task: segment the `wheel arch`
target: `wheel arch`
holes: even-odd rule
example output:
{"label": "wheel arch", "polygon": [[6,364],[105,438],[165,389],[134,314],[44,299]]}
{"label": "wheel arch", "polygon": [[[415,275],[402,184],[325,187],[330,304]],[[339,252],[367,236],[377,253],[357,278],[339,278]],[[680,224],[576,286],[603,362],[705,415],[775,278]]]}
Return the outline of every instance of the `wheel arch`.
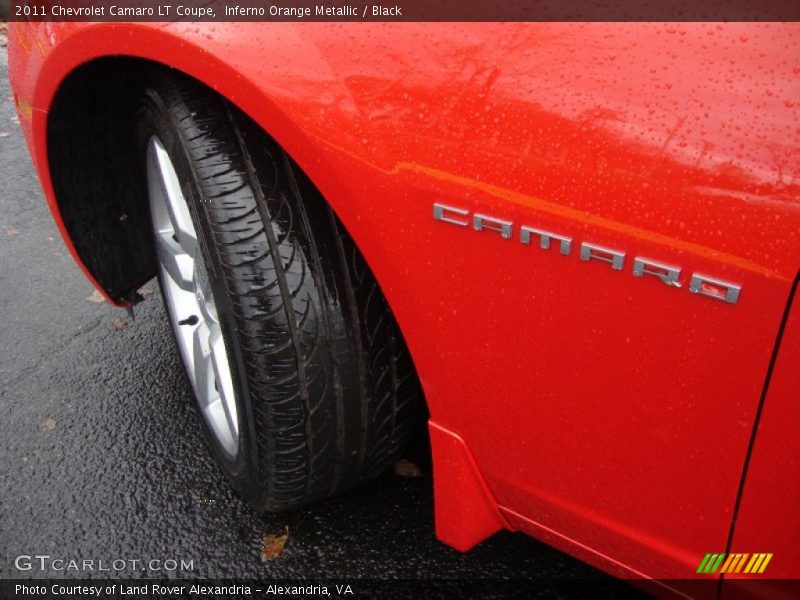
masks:
{"label": "wheel arch", "polygon": [[[314,150],[314,142],[263,89],[238,72],[235,66],[217,54],[188,41],[181,35],[152,26],[103,24],[74,31],[57,41],[40,65],[33,96],[33,136],[35,160],[53,214],[71,253],[90,280],[116,305],[125,306],[139,301],[136,290],[155,273],[144,192],[142,188],[135,145],[126,144],[126,130],[135,125],[136,100],[152,70],[162,70],[189,77],[211,89],[247,115],[295,159],[347,227],[347,218],[324,190],[337,185],[337,176]],[[79,172],[73,168],[76,159],[83,163]],[[350,230],[359,247],[358,235]]]}
{"label": "wheel arch", "polygon": [[[273,92],[277,89],[239,73],[236,60],[224,60],[224,52],[214,53],[150,23],[132,24],[101,24],[84,27],[59,39],[39,65],[29,71],[36,73],[33,86],[16,85],[17,90],[28,94],[33,109],[30,137],[34,161],[55,221],[73,257],[89,279],[116,306],[129,306],[140,300],[136,290],[156,273],[144,187],[131,180],[135,170],[125,168],[136,148],[114,148],[121,155],[111,164],[95,162],[93,176],[104,176],[117,186],[93,198],[68,197],[56,179],[71,155],[58,152],[55,135],[68,124],[74,111],[95,120],[94,132],[98,134],[110,131],[97,125],[96,101],[113,112],[104,119],[110,128],[117,127],[136,107],[123,101],[137,96],[152,69],[165,70],[191,78],[220,95],[252,120],[299,164],[345,227],[369,265],[390,306],[408,346],[418,375],[420,367],[411,337],[400,313],[415,315],[416,311],[409,295],[394,291],[384,282],[401,276],[388,258],[393,248],[372,234],[380,224],[369,221],[371,197],[352,192],[352,186],[346,185],[347,173],[327,157],[322,137],[293,117],[311,97],[287,97]],[[310,59],[326,81],[352,102],[350,92],[314,49],[309,49]],[[358,154],[344,145],[336,150],[360,162]],[[282,107],[282,99],[293,102],[293,112]],[[427,462],[427,450],[423,448],[418,459]],[[82,135],[82,130],[73,124],[71,134]],[[424,403],[427,414],[429,401],[424,391]],[[101,203],[102,211],[90,210]]]}

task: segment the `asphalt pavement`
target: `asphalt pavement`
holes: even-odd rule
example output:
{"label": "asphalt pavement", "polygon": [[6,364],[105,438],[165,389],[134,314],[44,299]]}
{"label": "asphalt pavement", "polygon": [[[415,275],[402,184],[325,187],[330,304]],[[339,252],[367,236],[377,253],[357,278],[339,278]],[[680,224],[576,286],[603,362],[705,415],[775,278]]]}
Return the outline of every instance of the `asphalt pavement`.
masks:
{"label": "asphalt pavement", "polygon": [[[136,307],[136,318],[101,302],[68,253],[50,215],[16,119],[6,71],[6,49],[0,44],[0,170],[2,181],[0,207],[0,578],[39,577],[107,577],[300,578],[512,579],[531,581],[531,589],[552,590],[551,580],[592,579],[595,592],[619,590],[610,579],[586,565],[521,534],[500,533],[464,555],[436,541],[433,529],[432,483],[429,472],[413,479],[390,473],[347,494],[289,514],[257,515],[232,492],[207,451],[199,419],[178,361],[155,280],[145,286],[146,300]],[[20,571],[17,556],[38,555],[67,559],[191,561],[191,569],[155,572],[127,568],[112,572],[56,570],[51,564]],[[275,560],[262,561],[264,536],[289,534],[283,551]]]}

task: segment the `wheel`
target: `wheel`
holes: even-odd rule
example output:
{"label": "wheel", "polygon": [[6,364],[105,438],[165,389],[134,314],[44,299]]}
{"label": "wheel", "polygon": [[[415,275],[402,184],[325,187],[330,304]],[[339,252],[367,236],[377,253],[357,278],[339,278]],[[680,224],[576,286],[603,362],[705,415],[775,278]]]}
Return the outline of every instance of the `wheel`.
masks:
{"label": "wheel", "polygon": [[144,96],[139,114],[139,143],[144,161],[161,290],[180,354],[215,457],[235,487],[257,510],[284,511],[328,496],[381,473],[400,456],[423,407],[418,379],[399,330],[377,283],[351,238],[299,167],[250,120],[211,91],[190,80],[158,74]]}

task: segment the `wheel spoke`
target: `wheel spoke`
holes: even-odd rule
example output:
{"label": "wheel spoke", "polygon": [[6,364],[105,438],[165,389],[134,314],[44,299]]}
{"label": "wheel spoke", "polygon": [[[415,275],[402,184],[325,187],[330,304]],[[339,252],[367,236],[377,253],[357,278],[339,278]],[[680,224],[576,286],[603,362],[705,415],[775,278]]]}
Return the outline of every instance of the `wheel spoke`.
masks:
{"label": "wheel spoke", "polygon": [[194,255],[198,247],[196,233],[193,225],[189,208],[171,160],[160,142],[154,141],[155,156],[158,164],[161,181],[163,188],[170,222],[178,242],[188,254]]}
{"label": "wheel spoke", "polygon": [[181,246],[167,233],[157,233],[156,237],[158,257],[161,264],[169,275],[182,290],[193,292],[195,288],[194,263],[194,258],[185,252]]}
{"label": "wheel spoke", "polygon": [[215,324],[211,329],[211,333],[209,340],[217,390],[220,396],[225,413],[226,420],[231,431],[238,433],[238,416],[234,396],[233,386],[226,349],[219,325]]}
{"label": "wheel spoke", "polygon": [[209,335],[208,329],[202,321],[195,329],[193,337],[193,367],[195,390],[202,407],[208,406],[214,399],[212,395],[213,387],[213,369],[211,357],[211,350],[208,343]]}

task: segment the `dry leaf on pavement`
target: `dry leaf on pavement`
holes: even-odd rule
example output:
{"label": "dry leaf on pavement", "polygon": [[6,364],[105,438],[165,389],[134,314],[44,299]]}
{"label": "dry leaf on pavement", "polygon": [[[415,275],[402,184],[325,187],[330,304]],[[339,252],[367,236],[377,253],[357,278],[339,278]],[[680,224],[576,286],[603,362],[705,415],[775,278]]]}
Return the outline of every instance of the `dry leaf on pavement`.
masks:
{"label": "dry leaf on pavement", "polygon": [[119,331],[127,327],[127,323],[119,319],[115,319],[110,321],[108,325],[108,329],[113,332],[115,331]]}
{"label": "dry leaf on pavement", "polygon": [[94,290],[91,295],[86,298],[86,300],[87,300],[94,303],[101,303],[105,302],[105,298],[103,296],[98,290]]}
{"label": "dry leaf on pavement", "polygon": [[263,536],[262,540],[261,561],[267,561],[274,560],[282,555],[285,546],[288,540],[289,529],[287,525],[285,534],[279,535],[273,535],[271,534]]}

